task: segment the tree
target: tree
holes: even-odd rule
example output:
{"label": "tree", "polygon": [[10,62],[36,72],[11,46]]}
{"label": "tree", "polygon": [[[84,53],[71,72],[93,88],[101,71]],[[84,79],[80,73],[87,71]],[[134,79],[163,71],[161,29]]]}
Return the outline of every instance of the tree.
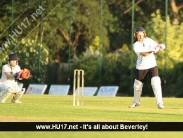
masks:
{"label": "tree", "polygon": [[[43,7],[46,9],[43,14],[45,18],[44,17],[43,30],[43,42],[46,43],[49,49],[50,53],[50,60],[52,60],[52,58],[60,58],[62,61],[67,62],[69,53],[68,49],[68,45],[71,45],[71,52],[72,58],[75,54],[75,56],[79,56],[92,42],[94,38],[98,35],[99,35],[100,11],[100,4],[97,0],[93,0],[89,1],[81,0],[80,1],[74,0],[72,1],[72,5],[66,0],[63,1],[55,0],[48,4],[46,0],[43,3]],[[103,30],[103,45],[105,48],[109,47],[108,39],[107,36],[107,32],[104,25]],[[103,10],[106,11],[103,15],[105,20],[104,23],[105,24],[107,23],[109,19],[104,17],[106,16],[110,16],[110,13],[107,12],[109,11]],[[70,28],[71,30],[71,36],[70,33]],[[106,6],[106,4],[103,5]]]}
{"label": "tree", "polygon": [[[110,42],[110,46],[111,50],[114,50],[120,47],[121,45],[126,44],[130,46],[129,44],[131,43],[131,34],[133,30],[131,30],[132,22],[132,10],[131,12],[132,6],[132,1],[130,0],[109,0],[108,3],[110,11],[116,19],[114,23],[113,23],[115,27],[113,30],[114,31],[108,30],[110,34],[109,37],[111,41]],[[162,9],[162,12],[164,12],[164,1],[154,0],[155,1],[149,0],[144,1],[140,0],[136,0],[135,3],[135,10],[134,27],[139,26],[145,26],[147,22],[151,16],[151,12],[152,13],[157,9]],[[149,8],[144,8],[144,7],[148,7]]]}
{"label": "tree", "polygon": [[[22,68],[29,68],[27,69],[31,70],[31,76],[29,80],[29,83],[44,83],[47,75],[46,72],[46,66],[48,63],[48,54],[49,56],[48,48],[44,45],[46,44],[38,43],[35,41],[30,39],[27,39],[23,40],[20,46],[20,47],[24,47],[20,49],[15,49],[14,52],[17,53],[19,60],[19,64],[21,67]],[[39,48],[41,48],[41,53],[39,53]],[[39,61],[39,57],[40,55],[40,59]],[[40,67],[39,66],[40,63]],[[40,72],[39,71],[40,68]]]}
{"label": "tree", "polygon": [[[182,62],[183,62],[182,53],[183,53],[183,49],[182,45],[183,45],[181,34],[183,28],[183,24],[177,25],[176,26],[171,24],[169,17],[168,20],[168,34],[167,32],[168,38],[167,45],[165,50],[161,52],[157,55],[159,58],[158,62],[160,67],[163,68],[166,61],[166,67],[169,68],[169,69],[174,67],[177,63]],[[156,12],[152,14],[152,18],[151,21],[148,22],[146,27],[147,33],[147,35],[155,40],[160,43],[164,43],[165,41],[165,22],[163,21],[159,10],[156,11]],[[166,51],[166,58],[164,57],[165,53]],[[175,33],[170,33],[173,32]]]}
{"label": "tree", "polygon": [[[177,0],[176,1],[174,0],[170,0],[170,3],[172,11],[172,23],[175,24],[179,24],[181,19],[180,18],[179,11],[183,8],[183,4],[179,2],[181,1]],[[177,5],[177,3],[180,3],[180,5]]]}

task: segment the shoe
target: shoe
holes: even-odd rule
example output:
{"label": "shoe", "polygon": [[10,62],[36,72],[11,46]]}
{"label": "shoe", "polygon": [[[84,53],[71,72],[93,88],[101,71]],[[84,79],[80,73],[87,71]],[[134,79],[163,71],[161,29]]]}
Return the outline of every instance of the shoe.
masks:
{"label": "shoe", "polygon": [[133,102],[132,105],[129,106],[129,108],[134,108],[140,105],[140,103]]}
{"label": "shoe", "polygon": [[165,107],[164,108],[163,104],[158,104],[158,108],[160,109],[164,109]]}
{"label": "shoe", "polygon": [[1,100],[0,99],[0,103],[5,103],[5,101]]}
{"label": "shoe", "polygon": [[22,91],[24,94],[26,89],[24,87],[23,89],[22,87]]}
{"label": "shoe", "polygon": [[14,101],[13,99],[12,102],[12,103],[16,103],[21,104],[22,102],[18,100]]}

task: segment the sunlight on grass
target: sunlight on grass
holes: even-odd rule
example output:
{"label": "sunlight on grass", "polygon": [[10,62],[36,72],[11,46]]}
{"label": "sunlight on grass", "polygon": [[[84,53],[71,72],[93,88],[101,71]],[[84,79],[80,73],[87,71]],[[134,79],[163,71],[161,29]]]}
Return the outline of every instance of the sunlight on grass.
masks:
{"label": "sunlight on grass", "polygon": [[11,104],[9,98],[6,104],[0,104],[1,111],[0,114],[0,121],[13,121],[11,122],[18,121],[58,121],[97,121],[132,121],[155,122],[173,122],[178,121],[183,122],[183,108],[181,108],[183,104],[183,100],[179,98],[163,98],[165,105],[165,109],[162,110],[157,108],[154,97],[142,97],[140,106],[136,108],[128,108],[133,98],[129,97],[116,97],[112,98],[102,97],[84,97],[84,106],[72,106],[72,96],[61,96],[39,95],[27,95],[25,94],[22,99],[23,104]]}
{"label": "sunlight on grass", "polygon": [[[154,97],[142,97],[140,106],[136,108],[127,108],[131,103],[133,99],[132,97],[115,97],[111,98],[103,97],[84,97],[84,106],[72,106],[72,96],[61,96],[39,95],[27,95],[25,94],[22,99],[23,104],[11,104],[9,98],[5,104],[0,104],[1,111],[0,114],[0,121],[3,122],[134,122],[183,122],[183,100],[180,98],[163,98],[165,107],[166,108],[162,110],[157,108]],[[126,132],[121,132],[0,132],[0,137],[5,138],[24,138],[32,138],[37,137],[42,138],[57,138],[61,137],[68,138],[99,138],[103,137],[112,138],[125,137],[146,138],[148,135],[148,138],[160,138],[164,137],[168,138],[177,137],[182,137],[183,133],[176,132]]]}

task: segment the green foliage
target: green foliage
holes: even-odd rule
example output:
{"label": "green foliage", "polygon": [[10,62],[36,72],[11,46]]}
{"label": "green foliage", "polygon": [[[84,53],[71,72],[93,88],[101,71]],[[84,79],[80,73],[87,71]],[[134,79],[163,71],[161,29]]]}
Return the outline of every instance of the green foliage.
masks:
{"label": "green foliage", "polygon": [[[166,63],[166,68],[169,69],[174,68],[175,65],[180,62],[183,62],[183,58],[182,53],[183,53],[183,49],[182,44],[183,46],[182,38],[180,34],[182,33],[183,25],[183,24],[177,25],[172,25],[170,22],[169,17],[168,19],[167,26],[168,30],[166,36],[167,34],[167,39],[166,48],[164,51],[160,52],[157,54],[158,60],[158,64],[161,69],[163,68]],[[165,30],[166,24],[165,26],[165,21],[163,21],[161,16],[160,14],[160,10],[157,10],[156,12],[152,14],[152,20],[150,20],[147,24],[146,28],[147,32],[147,35],[159,43],[165,43]]]}
{"label": "green foliage", "polygon": [[123,49],[119,49],[112,53],[106,54],[103,58],[102,65],[102,85],[115,85],[119,86],[119,94],[129,94],[130,88],[130,63],[130,53],[131,53],[128,48],[128,47],[124,45],[122,48]]}
{"label": "green foliage", "polygon": [[129,66],[130,60],[130,51],[127,46],[128,45],[124,45],[121,49],[119,49],[112,53],[105,54],[103,55],[101,60],[102,60],[101,74],[100,75],[102,76],[99,76],[99,65],[100,55],[99,51],[94,51],[90,49],[87,49],[85,53],[83,53],[83,57],[81,59],[77,59],[75,60],[75,64],[73,67],[73,69],[83,69],[85,72],[85,85],[88,86],[92,86],[111,85],[116,85],[120,87],[119,91],[121,95],[122,94],[126,94],[129,93],[130,89],[130,64]]}
{"label": "green foliage", "polygon": [[[58,58],[61,62],[57,73],[58,77],[57,82],[51,81],[54,76],[48,76],[52,78],[48,83],[68,83],[72,85],[72,72],[74,68],[82,68],[86,70],[87,78],[86,84],[91,85],[120,85],[120,93],[127,94],[131,88],[130,81],[134,79],[131,73],[135,71],[135,61],[132,66],[132,58],[136,59],[136,56],[132,57],[133,51],[125,50],[125,47],[130,48],[132,29],[131,31],[132,21],[132,1],[126,0],[103,0],[102,6],[100,0],[72,0],[72,4],[67,0],[54,0],[30,1],[18,0],[14,1],[14,14],[12,14],[12,1],[2,0],[0,2],[2,6],[0,10],[0,47],[0,60],[2,64],[7,63],[7,55],[12,52],[16,52],[21,59],[19,62],[20,65],[30,67],[33,74],[32,78],[28,81],[26,81],[26,85],[31,82],[40,83],[48,82],[44,72],[47,70],[51,71],[55,64],[51,61]],[[181,68],[178,67],[183,61],[183,47],[182,36],[181,36],[183,28],[182,20],[180,20],[178,25],[172,24],[173,13],[170,4],[168,4],[167,33],[166,49],[156,54],[158,66],[160,70],[160,75],[162,78],[162,82],[172,83],[174,81],[178,83],[174,85],[181,89],[181,83],[177,80],[178,76],[171,76],[175,70],[177,72],[181,72]],[[147,35],[155,40],[159,43],[165,43],[165,18],[165,1],[155,0],[148,0],[144,1],[136,1],[134,20],[134,27],[138,26],[142,26],[147,30]],[[46,55],[40,55],[41,71],[41,78],[36,76],[39,72],[37,67],[39,58],[37,60],[39,48],[38,44],[42,44],[42,53]],[[38,15],[33,17],[32,15],[39,9],[40,5],[42,5],[43,11]],[[10,35],[20,30],[24,30],[16,36],[15,39],[11,39]],[[32,43],[34,52],[32,52],[25,46],[29,45],[30,48],[29,39]],[[177,6],[181,8],[182,2],[181,0],[175,0]],[[145,92],[149,93],[151,85],[144,89]],[[179,18],[183,17],[183,13],[179,8]],[[173,89],[172,85],[171,92],[166,93],[172,95]],[[69,64],[73,67],[71,71],[69,67]],[[179,91],[175,94],[176,95],[181,95]],[[100,69],[100,62],[102,60],[102,66]],[[64,70],[62,67],[62,62],[64,65]],[[170,78],[165,75],[169,74]],[[101,68],[102,71],[100,75],[100,70]],[[72,63],[67,63],[71,61]]]}
{"label": "green foliage", "polygon": [[[48,46],[52,57],[59,57],[63,62],[67,62],[67,58],[62,57],[63,54],[68,57],[69,54],[70,54],[72,59],[74,55],[75,56],[79,56],[83,53],[82,52],[86,50],[92,42],[95,37],[96,36],[100,34],[99,26],[100,20],[100,4],[98,1],[94,0],[88,1],[84,0],[76,1],[77,0],[72,1],[72,5],[69,4],[71,3],[65,0],[58,5],[58,1],[56,2],[57,1],[52,2],[53,4],[46,7],[44,8],[48,11],[56,6],[58,7],[54,9],[54,11],[49,14],[44,21],[44,36],[43,40]],[[107,36],[107,31],[105,26],[103,24],[103,47],[108,48],[109,44]],[[103,15],[105,19],[103,22],[105,25],[110,19],[106,17],[109,17],[111,14],[107,12],[109,11],[104,10],[107,11]],[[70,53],[69,53],[68,48],[69,44],[71,47],[71,53]],[[54,49],[51,47],[55,47]],[[46,14],[48,13],[43,13]]]}
{"label": "green foliage", "polygon": [[73,66],[72,67],[72,73],[74,69],[83,69],[85,73],[85,86],[98,86],[99,81],[98,74],[99,68],[98,63],[99,65],[99,59],[100,53],[97,51],[92,51],[91,49],[87,49],[85,53],[83,53],[83,57],[81,59],[77,59],[73,60],[75,61]]}
{"label": "green foliage", "polygon": [[19,64],[22,69],[24,68],[28,68],[31,72],[31,78],[30,76],[29,80],[24,80],[21,82],[24,82],[24,87],[28,87],[29,83],[43,83],[45,82],[45,78],[46,66],[48,62],[48,57],[49,53],[48,50],[44,44],[41,44],[32,40],[28,39],[24,39],[26,40],[23,40],[19,47],[23,47],[20,49],[15,49],[14,51],[18,56],[19,60]]}
{"label": "green foliage", "polygon": [[166,74],[165,73],[167,80],[167,88],[166,95],[170,96],[183,97],[183,86],[182,88],[183,84],[183,63],[178,63],[180,64],[176,64],[174,68],[170,70],[168,70]]}
{"label": "green foliage", "polygon": [[100,49],[100,37],[98,36],[96,36],[93,41],[91,45],[90,47],[89,45],[89,47],[92,53],[93,52],[94,52]]}
{"label": "green foliage", "polygon": [[[183,25],[182,23],[178,25],[172,25],[168,16],[167,21],[168,19],[167,26],[167,36],[166,49],[157,53],[156,56],[157,56],[157,60],[158,66],[160,70],[160,75],[162,78],[162,85],[163,91],[165,95],[171,96],[176,95],[174,96],[182,97],[182,86],[183,82],[181,78],[182,78],[182,69],[183,55],[182,57],[183,49],[182,45],[183,47],[182,37],[180,34],[182,33]],[[153,39],[159,43],[165,43],[165,26],[166,28],[165,22],[162,18],[160,14],[160,10],[157,10],[156,12],[152,14],[152,18],[151,19],[147,24],[146,28],[148,36]]]}

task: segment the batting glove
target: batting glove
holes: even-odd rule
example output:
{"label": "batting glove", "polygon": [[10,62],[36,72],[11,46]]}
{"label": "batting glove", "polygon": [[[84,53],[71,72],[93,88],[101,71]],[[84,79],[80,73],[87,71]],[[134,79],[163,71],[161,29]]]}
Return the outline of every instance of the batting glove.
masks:
{"label": "batting glove", "polygon": [[165,45],[163,44],[161,44],[157,46],[154,52],[157,53],[157,52],[162,50],[165,49]]}
{"label": "batting glove", "polygon": [[161,50],[165,49],[165,45],[164,44],[160,44],[159,48],[160,46],[160,50]]}

